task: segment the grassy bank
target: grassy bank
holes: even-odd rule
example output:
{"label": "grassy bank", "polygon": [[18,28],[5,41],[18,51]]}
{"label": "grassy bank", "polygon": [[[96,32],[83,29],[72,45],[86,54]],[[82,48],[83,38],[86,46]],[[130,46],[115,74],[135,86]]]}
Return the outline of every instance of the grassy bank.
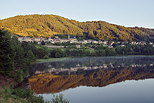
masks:
{"label": "grassy bank", "polygon": [[58,61],[62,61],[70,58],[72,57],[65,57],[63,58],[55,58],[43,59],[37,59],[36,62],[33,63],[40,63],[49,62]]}
{"label": "grassy bank", "polygon": [[55,95],[53,95],[53,99],[52,97],[51,101],[45,101],[44,102],[43,97],[39,96],[35,96],[33,92],[30,90],[18,88],[14,89],[10,88],[1,88],[0,91],[0,103],[69,103],[69,101],[63,97],[63,94]]}
{"label": "grassy bank", "polygon": [[32,92],[31,94],[28,90],[22,89],[17,88],[19,89],[4,88],[1,88],[0,91],[0,103],[45,103],[41,97],[35,97]]}
{"label": "grassy bank", "polygon": [[11,95],[5,91],[6,90],[1,88],[0,91],[0,103],[28,103],[28,101],[24,99],[16,97],[16,96]]}

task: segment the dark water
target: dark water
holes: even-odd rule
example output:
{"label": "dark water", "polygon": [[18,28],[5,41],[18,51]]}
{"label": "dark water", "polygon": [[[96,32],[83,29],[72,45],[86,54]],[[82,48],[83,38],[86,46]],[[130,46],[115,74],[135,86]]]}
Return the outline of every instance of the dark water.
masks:
{"label": "dark water", "polygon": [[45,100],[47,101],[51,100],[53,94],[62,94],[72,103],[154,103],[154,56],[127,56],[123,57],[95,57],[73,58],[69,58],[63,61],[59,61],[46,63],[34,64],[30,70],[31,75],[43,73],[51,73],[57,76],[59,76],[55,78],[45,77],[40,78],[35,82],[31,82],[31,87],[37,94],[42,95]]}

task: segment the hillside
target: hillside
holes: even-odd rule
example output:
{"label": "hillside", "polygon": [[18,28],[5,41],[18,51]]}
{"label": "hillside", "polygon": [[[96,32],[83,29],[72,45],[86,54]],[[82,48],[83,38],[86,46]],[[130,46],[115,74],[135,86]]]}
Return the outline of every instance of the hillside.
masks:
{"label": "hillside", "polygon": [[70,20],[66,18],[55,15],[26,15],[24,16],[17,16],[1,20],[0,21],[0,28],[4,28],[14,33],[15,34],[25,36],[45,37],[49,37],[54,35],[55,34],[64,34],[81,35],[85,35],[91,38],[98,38],[102,40],[122,40],[126,41],[130,40],[140,40],[138,41],[147,40],[151,40],[154,35],[154,30],[152,29],[141,28],[135,27],[134,28],[130,27],[126,27],[108,23],[103,21],[95,21],[83,22],[79,22],[74,20]]}

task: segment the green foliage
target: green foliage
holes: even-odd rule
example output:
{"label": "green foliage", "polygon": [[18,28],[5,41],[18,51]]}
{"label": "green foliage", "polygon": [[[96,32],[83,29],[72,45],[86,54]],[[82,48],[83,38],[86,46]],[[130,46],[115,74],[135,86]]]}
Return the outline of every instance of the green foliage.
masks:
{"label": "green foliage", "polygon": [[50,56],[46,55],[42,58],[44,59],[48,59],[49,57]]}
{"label": "green foliage", "polygon": [[105,50],[106,56],[115,56],[116,54],[116,52],[114,48],[108,48]]}
{"label": "green foliage", "polygon": [[15,55],[15,52],[14,54],[12,46],[13,44],[11,42],[11,35],[8,31],[4,31],[0,30],[0,73],[4,75],[6,75],[10,73],[14,68],[14,64],[13,59]]}
{"label": "green foliage", "polygon": [[28,75],[28,71],[25,69],[19,69],[15,71],[17,72],[13,74],[15,75],[11,75],[10,73],[10,77],[14,78],[14,80],[18,83],[22,82],[27,75]]}
{"label": "green foliage", "polygon": [[139,44],[137,45],[133,45],[129,43],[125,43],[122,47],[121,44],[113,44],[114,46],[112,47],[99,44],[88,44],[80,45],[80,48],[78,48],[74,45],[76,44],[69,44],[65,43],[67,44],[63,43],[65,44],[57,44],[55,45],[68,46],[65,48],[53,48],[49,50],[50,54],[49,57],[53,58],[68,57],[75,57],[92,56],[108,56],[125,55],[154,55],[154,49],[153,45],[146,44],[144,45]]}
{"label": "green foliage", "polygon": [[42,99],[44,98],[40,96],[38,97],[34,96],[30,96],[32,97],[27,100],[31,103],[49,103],[51,102],[46,102]]}
{"label": "green foliage", "polygon": [[48,52],[47,48],[43,47],[38,48],[32,43],[24,42],[20,43],[17,38],[7,31],[3,30],[0,30],[0,63],[0,74],[14,78],[16,82],[21,82],[27,75],[26,69],[30,63],[36,60],[36,58],[48,58]]}
{"label": "green foliage", "polygon": [[63,97],[63,94],[58,94],[60,95],[53,95],[52,102],[50,103],[69,103],[69,101]]}
{"label": "green foliage", "polygon": [[144,45],[131,45],[129,44],[123,47],[117,46],[115,49],[117,54],[122,55],[153,55],[154,53],[154,47],[153,46],[148,44]]}
{"label": "green foliage", "polygon": [[28,50],[28,52],[26,54],[27,61],[28,60],[31,62],[35,61],[35,57],[32,51],[31,50]]}
{"label": "green foliage", "polygon": [[106,55],[106,51],[103,49],[100,49],[96,50],[97,57],[98,56],[105,56]]}
{"label": "green foliage", "polygon": [[48,52],[47,48],[38,48],[36,52],[37,57],[41,59],[42,58],[44,58],[47,54],[48,56]]}
{"label": "green foliage", "polygon": [[13,60],[14,58],[14,66],[18,68],[20,68],[24,66],[25,66],[25,64],[24,59],[21,58],[25,58],[25,56],[24,47],[23,49],[21,44],[16,37],[12,36],[11,40],[10,38],[11,42],[12,46],[11,44],[13,50],[11,51],[15,53],[13,54],[15,54]]}
{"label": "green foliage", "polygon": [[53,95],[52,100],[50,101],[45,102],[43,99],[43,97],[39,96],[34,96],[34,95],[33,91],[29,89],[15,88],[16,89],[10,88],[4,88],[2,92],[2,89],[0,89],[0,99],[4,98],[2,99],[5,99],[1,101],[7,101],[9,99],[13,100],[10,102],[13,103],[69,103],[69,101],[65,98],[64,97],[62,94],[57,95]]}
{"label": "green foliage", "polygon": [[66,55],[64,50],[62,49],[54,49],[50,51],[50,57],[58,58],[63,57],[67,56]]}
{"label": "green foliage", "polygon": [[30,90],[20,88],[16,88],[15,90],[14,88],[12,94],[17,96],[21,98],[28,98],[32,96],[33,96],[33,92]]}
{"label": "green foliage", "polygon": [[[51,103],[49,102],[45,102],[41,96],[34,96],[34,93],[29,89],[15,88],[17,89],[8,88],[4,88],[4,90],[3,94],[5,95],[2,97],[6,99],[4,100],[11,99],[12,99],[12,103],[16,102],[17,103],[19,103],[19,102],[22,103]],[[15,101],[19,101],[17,102]]]}

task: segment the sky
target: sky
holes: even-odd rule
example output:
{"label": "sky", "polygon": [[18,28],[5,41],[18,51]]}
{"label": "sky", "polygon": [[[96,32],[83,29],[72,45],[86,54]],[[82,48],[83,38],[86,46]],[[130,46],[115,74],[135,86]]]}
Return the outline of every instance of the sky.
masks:
{"label": "sky", "polygon": [[133,27],[137,26],[141,27],[152,28],[154,29],[154,0],[0,0],[0,19],[2,19],[12,17],[18,15],[40,14],[52,14],[62,16],[66,18],[67,18],[79,21],[97,21],[99,20],[104,21],[115,24],[122,25],[128,27]]}

